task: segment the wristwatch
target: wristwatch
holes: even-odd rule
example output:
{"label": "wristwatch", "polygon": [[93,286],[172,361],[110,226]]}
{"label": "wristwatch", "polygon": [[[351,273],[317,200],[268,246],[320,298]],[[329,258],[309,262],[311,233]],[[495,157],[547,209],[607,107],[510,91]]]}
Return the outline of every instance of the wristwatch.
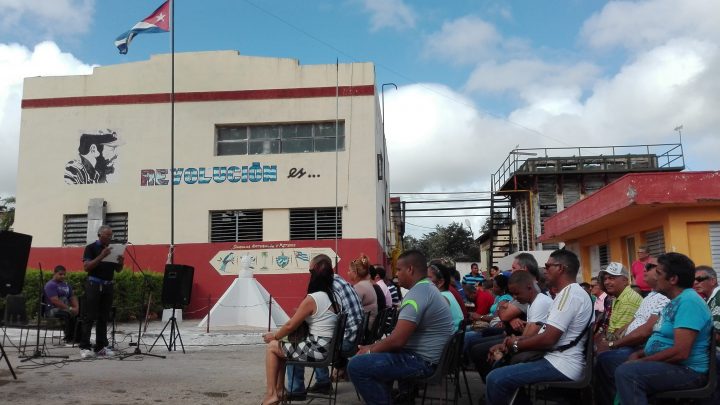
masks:
{"label": "wristwatch", "polygon": [[513,353],[517,353],[519,351],[518,344],[518,339],[515,339],[512,344],[512,349]]}
{"label": "wristwatch", "polygon": [[614,349],[615,341],[610,341],[608,344],[609,349]]}

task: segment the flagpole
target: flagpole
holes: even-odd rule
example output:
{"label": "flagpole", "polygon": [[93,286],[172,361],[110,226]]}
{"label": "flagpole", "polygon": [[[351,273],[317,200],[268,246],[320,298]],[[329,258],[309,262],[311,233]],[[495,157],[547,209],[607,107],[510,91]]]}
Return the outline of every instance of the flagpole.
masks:
{"label": "flagpole", "polygon": [[170,200],[170,246],[168,256],[168,263],[174,264],[174,217],[175,215],[174,208],[175,181],[174,183],[175,165],[174,147],[175,111],[175,49],[174,45],[175,29],[175,15],[174,0],[170,0],[170,20],[171,42],[171,82],[170,105],[171,109],[170,116],[170,121],[171,165]]}

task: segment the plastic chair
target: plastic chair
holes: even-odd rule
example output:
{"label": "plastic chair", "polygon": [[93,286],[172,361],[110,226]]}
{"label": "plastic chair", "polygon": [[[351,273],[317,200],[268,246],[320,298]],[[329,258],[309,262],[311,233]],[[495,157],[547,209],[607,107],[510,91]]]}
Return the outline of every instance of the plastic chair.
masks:
{"label": "plastic chair", "polygon": [[448,386],[447,388],[448,377],[453,377],[455,382],[453,389],[453,404],[457,403],[459,387],[459,374],[460,354],[462,350],[462,340],[464,331],[459,331],[454,334],[444,346],[442,354],[434,372],[430,376],[413,380],[417,383],[424,385],[422,403],[423,405],[427,396],[428,385],[441,385],[444,389],[444,403],[448,403]]}
{"label": "plastic chair", "polygon": [[717,342],[715,336],[715,332],[713,328],[710,333],[711,337],[710,339],[709,354],[710,352],[709,361],[708,380],[705,386],[700,388],[692,389],[670,391],[666,391],[655,394],[651,399],[654,400],[674,400],[677,402],[685,402],[695,400],[706,399],[711,397],[715,391],[717,383],[717,361],[716,356],[717,350],[716,346]]}
{"label": "plastic chair", "polygon": [[[347,314],[341,313],[338,317],[334,332],[329,345],[331,349],[326,359],[320,362],[309,361],[289,360],[286,363],[286,367],[291,366],[312,367],[313,369],[307,388],[311,386],[315,372],[315,368],[326,367],[331,367],[330,374],[335,369],[335,365],[340,356],[342,344],[347,318]],[[308,393],[307,396],[315,398],[327,398],[330,404],[336,403],[337,399],[337,388],[338,382],[335,381],[333,392],[326,396],[321,394]]]}

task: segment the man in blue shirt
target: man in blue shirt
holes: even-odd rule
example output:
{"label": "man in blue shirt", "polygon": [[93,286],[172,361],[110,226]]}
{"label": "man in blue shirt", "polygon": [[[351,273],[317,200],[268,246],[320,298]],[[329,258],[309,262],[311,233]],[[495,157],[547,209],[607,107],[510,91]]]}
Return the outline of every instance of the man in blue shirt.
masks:
{"label": "man in blue shirt", "polygon": [[706,384],[708,376],[710,335],[712,328],[710,311],[700,296],[692,289],[694,281],[695,265],[687,256],[679,253],[667,253],[658,257],[656,270],[657,276],[656,290],[671,300],[664,308],[644,349],[633,353],[627,362],[616,369],[615,376],[617,391],[622,404],[648,404],[647,396],[664,391],[698,388]]}
{"label": "man in blue shirt", "polygon": [[54,270],[53,278],[46,283],[44,287],[43,301],[44,307],[44,316],[49,318],[53,317],[63,319],[64,323],[64,333],[66,342],[73,342],[75,339],[74,333],[79,306],[77,297],[73,292],[72,287],[65,282],[66,268],[61,265],[57,265]]}

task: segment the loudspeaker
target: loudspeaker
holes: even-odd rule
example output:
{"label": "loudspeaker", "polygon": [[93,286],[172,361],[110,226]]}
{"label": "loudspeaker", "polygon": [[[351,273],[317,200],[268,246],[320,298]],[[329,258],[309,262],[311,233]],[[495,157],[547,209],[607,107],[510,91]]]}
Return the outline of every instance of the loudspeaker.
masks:
{"label": "loudspeaker", "polygon": [[189,304],[191,297],[194,271],[193,267],[185,265],[173,264],[166,264],[163,282],[162,297],[162,303],[177,308],[181,306]]}
{"label": "loudspeaker", "polygon": [[0,231],[0,296],[20,294],[23,289],[25,276],[30,250],[32,240],[32,236],[10,231]]}

